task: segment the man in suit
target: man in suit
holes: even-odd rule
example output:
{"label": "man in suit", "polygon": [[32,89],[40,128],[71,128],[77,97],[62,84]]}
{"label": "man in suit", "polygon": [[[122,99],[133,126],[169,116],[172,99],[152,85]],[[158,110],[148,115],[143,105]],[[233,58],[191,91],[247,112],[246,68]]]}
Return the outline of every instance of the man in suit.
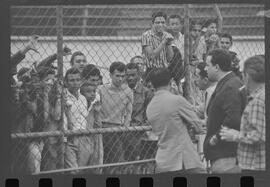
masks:
{"label": "man in suit", "polygon": [[231,70],[231,57],[227,50],[221,49],[217,49],[210,51],[206,58],[206,69],[209,81],[216,81],[218,82],[215,90],[209,102],[207,109],[207,113],[208,117],[207,122],[207,132],[206,137],[204,143],[204,152],[206,159],[210,161],[211,167],[211,171],[214,173],[235,173],[240,172],[239,167],[236,166],[236,156],[237,144],[232,142],[226,142],[221,140],[219,135],[221,127],[226,127],[234,129],[239,130],[240,126],[240,122],[242,111],[242,107],[243,103],[242,96],[239,89],[242,85],[240,80]]}
{"label": "man in suit", "polygon": [[172,81],[171,75],[168,69],[164,68],[160,68],[154,69],[150,72],[150,80],[156,91],[154,96],[148,106],[146,112],[149,123],[152,127],[154,133],[158,138],[158,149],[155,157],[156,163],[156,173],[174,171],[198,173],[204,173],[205,169],[193,144],[188,134],[187,127],[192,127],[198,133],[202,132],[202,123],[196,115],[191,106],[181,95],[175,95],[170,92],[170,81]]}

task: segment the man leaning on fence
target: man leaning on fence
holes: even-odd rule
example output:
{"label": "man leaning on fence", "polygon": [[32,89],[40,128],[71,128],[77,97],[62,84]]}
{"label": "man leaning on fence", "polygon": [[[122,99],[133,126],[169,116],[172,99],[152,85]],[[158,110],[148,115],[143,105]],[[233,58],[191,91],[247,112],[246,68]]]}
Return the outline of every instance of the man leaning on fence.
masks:
{"label": "man leaning on fence", "polygon": [[[110,73],[111,83],[102,85],[98,88],[98,92],[101,98],[101,111],[100,116],[103,123],[103,128],[118,127],[126,127],[130,126],[131,117],[132,113],[133,93],[131,89],[124,83],[125,79],[125,64],[117,61],[111,64],[109,69]],[[104,159],[104,163],[108,163],[119,162],[124,161],[124,152],[123,147],[125,134],[120,132],[116,133],[107,133],[103,135]]]}
{"label": "man leaning on fence", "polygon": [[170,61],[173,57],[173,50],[171,45],[173,40],[173,36],[167,32],[165,31],[165,27],[167,16],[164,12],[155,12],[152,16],[152,28],[142,34],[142,39],[141,41],[143,58],[147,68],[147,74],[152,68],[163,67],[168,67]]}
{"label": "man leaning on fence", "polygon": [[[87,123],[86,118],[88,114],[87,107],[87,102],[86,98],[82,95],[79,90],[81,85],[81,75],[80,71],[76,68],[71,68],[66,72],[65,77],[65,85],[67,88],[64,93],[65,105],[64,125],[65,129],[70,130],[85,130],[87,127]],[[86,150],[91,147],[87,145],[88,142],[87,137],[79,136],[68,136],[65,149],[65,168],[76,168],[80,166],[83,166],[87,165],[88,160],[86,155],[88,155],[89,150]],[[71,172],[76,173],[77,171]]]}
{"label": "man leaning on fence", "polygon": [[191,105],[180,95],[175,95],[170,92],[170,86],[171,76],[169,70],[165,68],[159,68],[151,71],[150,74],[150,79],[156,90],[155,94],[148,106],[146,111],[149,122],[153,129],[153,131],[158,137],[158,148],[155,159],[156,161],[156,173],[174,171],[192,173],[205,173],[206,171],[200,159],[196,149],[193,145],[186,127],[191,126],[198,133],[202,132],[202,124],[200,119],[196,115]]}
{"label": "man leaning on fence", "polygon": [[[140,69],[138,64],[130,62],[130,63],[126,65],[126,71],[127,81],[129,88],[133,90],[134,99],[133,103],[133,107],[131,119],[131,126],[137,126],[146,125],[146,108],[153,96],[153,94],[150,89],[146,88],[140,81]],[[140,147],[141,141],[143,137],[145,134],[145,132],[130,132],[129,134],[128,132],[128,137],[126,140],[127,147],[125,151],[126,160],[134,160],[140,156]]]}

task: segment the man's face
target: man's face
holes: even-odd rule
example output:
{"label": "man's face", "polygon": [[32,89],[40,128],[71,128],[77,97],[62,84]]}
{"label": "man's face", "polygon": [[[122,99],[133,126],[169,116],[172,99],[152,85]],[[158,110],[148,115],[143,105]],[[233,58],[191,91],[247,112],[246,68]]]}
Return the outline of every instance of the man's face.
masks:
{"label": "man's face", "polygon": [[97,74],[96,76],[89,76],[89,78],[85,81],[88,81],[93,84],[97,86],[99,85],[100,78]]}
{"label": "man's face", "polygon": [[229,50],[232,45],[232,44],[229,38],[221,37],[220,41],[220,45],[222,49]]}
{"label": "man's face", "polygon": [[169,26],[168,24],[169,28],[170,29],[174,32],[172,33],[179,33],[181,31],[182,27],[180,20],[177,18],[170,18],[169,21]]}
{"label": "man's face", "polygon": [[206,65],[205,69],[207,72],[208,77],[209,81],[215,82],[216,80],[217,82],[217,69],[216,65],[214,66],[211,61],[212,60],[212,56],[207,56],[206,61]]}
{"label": "man's face", "polygon": [[126,72],[127,82],[129,87],[132,89],[135,87],[139,79],[139,75],[137,69],[127,69]]}
{"label": "man's face", "polygon": [[146,67],[144,63],[142,58],[135,58],[133,62],[137,64],[138,64],[140,73],[144,73],[146,69]]}
{"label": "man's face", "polygon": [[110,75],[112,82],[113,85],[117,87],[122,87],[120,86],[124,83],[125,77],[125,71],[121,72],[117,70],[113,70],[115,71],[111,74]]}
{"label": "man's face", "polygon": [[90,102],[94,101],[94,100],[96,96],[96,86],[92,85],[94,86],[91,86],[89,85],[81,89],[82,94],[86,97],[87,101],[91,101]]}
{"label": "man's face", "polygon": [[217,31],[217,27],[216,23],[211,23],[207,28],[207,32],[210,34],[215,34]]}
{"label": "man's face", "polygon": [[86,57],[83,55],[78,55],[74,57],[72,67],[76,68],[81,72],[82,72],[87,63],[86,61]]}
{"label": "man's face", "polygon": [[196,77],[195,79],[195,83],[199,88],[201,90],[206,90],[209,86],[209,81],[207,77],[202,77],[200,74],[200,69],[196,68],[195,77]]}
{"label": "man's face", "polygon": [[52,86],[54,83],[56,79],[55,76],[55,74],[49,74],[42,80],[45,84],[50,85]]}
{"label": "man's face", "polygon": [[76,73],[78,74],[69,74],[67,77],[66,83],[67,83],[68,90],[72,92],[78,91],[80,87],[81,83],[81,78],[80,74]]}
{"label": "man's face", "polygon": [[200,36],[201,34],[201,32],[202,26],[198,24],[195,24],[192,28],[191,32],[191,36],[194,38],[196,38]]}
{"label": "man's face", "polygon": [[165,25],[166,22],[164,17],[156,17],[154,21],[153,26],[154,30],[158,33],[160,33],[164,31],[166,26]]}

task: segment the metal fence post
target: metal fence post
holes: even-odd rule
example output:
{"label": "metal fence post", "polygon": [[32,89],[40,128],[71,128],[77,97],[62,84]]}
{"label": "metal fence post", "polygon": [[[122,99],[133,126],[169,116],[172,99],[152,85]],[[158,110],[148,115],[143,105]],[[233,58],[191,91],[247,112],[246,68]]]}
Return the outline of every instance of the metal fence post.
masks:
{"label": "metal fence post", "polygon": [[[62,82],[63,80],[63,7],[61,6],[57,6],[57,28],[57,59],[58,77],[59,81]],[[60,167],[63,168],[64,168],[64,159],[65,143],[65,139],[64,134],[61,138],[61,146],[60,163]],[[59,124],[60,122],[60,130],[64,131],[64,124],[63,117],[64,111],[63,98],[63,94],[62,92],[61,107],[61,118]]]}
{"label": "metal fence post", "polygon": [[184,6],[184,60],[186,68],[185,79],[184,92],[184,96],[188,101],[193,102],[193,100],[191,96],[191,85],[190,68],[189,66],[190,62],[190,36],[189,29],[190,25],[189,20],[190,15],[189,14],[189,6],[190,5],[186,4]]}

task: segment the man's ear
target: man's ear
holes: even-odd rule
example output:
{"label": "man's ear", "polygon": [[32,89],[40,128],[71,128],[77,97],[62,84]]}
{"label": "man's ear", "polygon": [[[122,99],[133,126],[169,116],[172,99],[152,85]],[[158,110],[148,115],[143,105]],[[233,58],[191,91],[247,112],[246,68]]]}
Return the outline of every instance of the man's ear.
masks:
{"label": "man's ear", "polygon": [[217,63],[216,66],[215,64],[216,72],[220,70],[220,67]]}

